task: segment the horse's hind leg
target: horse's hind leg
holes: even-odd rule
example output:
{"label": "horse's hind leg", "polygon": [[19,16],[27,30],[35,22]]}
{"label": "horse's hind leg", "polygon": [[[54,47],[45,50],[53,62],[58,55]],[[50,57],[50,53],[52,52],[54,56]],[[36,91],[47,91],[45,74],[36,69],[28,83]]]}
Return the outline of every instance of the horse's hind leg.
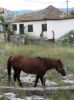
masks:
{"label": "horse's hind leg", "polygon": [[20,76],[21,70],[19,70],[17,75],[17,79],[20,86],[22,86],[22,81],[21,83]]}
{"label": "horse's hind leg", "polygon": [[22,86],[21,79],[20,81],[20,76],[21,70],[16,70],[18,71],[14,71],[14,77],[13,75],[15,84],[16,86],[16,79],[17,79],[20,86]]}
{"label": "horse's hind leg", "polygon": [[14,75],[13,76],[15,84],[16,87],[16,72],[14,70]]}
{"label": "horse's hind leg", "polygon": [[34,87],[36,87],[39,79],[39,75],[37,75],[36,78]]}

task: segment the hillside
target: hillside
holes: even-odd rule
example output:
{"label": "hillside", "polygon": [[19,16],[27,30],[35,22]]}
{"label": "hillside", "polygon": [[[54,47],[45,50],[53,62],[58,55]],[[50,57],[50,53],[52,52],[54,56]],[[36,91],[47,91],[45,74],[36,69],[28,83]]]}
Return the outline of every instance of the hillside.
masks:
{"label": "hillside", "polygon": [[4,19],[10,19],[14,18],[18,15],[21,15],[26,14],[32,12],[32,10],[24,10],[12,11],[5,9],[4,10],[4,14],[2,15],[6,18]]}
{"label": "hillside", "polygon": [[[10,19],[14,18],[19,15],[22,15],[27,14],[33,12],[33,10],[24,10],[12,11],[5,9],[4,10],[4,14],[2,15],[6,18],[4,19]],[[67,12],[67,8],[59,8],[59,10],[63,11],[65,14]],[[74,7],[68,9],[69,13],[72,11],[74,11]],[[40,9],[40,11],[41,11],[41,10]],[[38,12],[39,12],[39,11],[38,10]]]}
{"label": "hillside", "polygon": [[[67,8],[61,8],[59,9],[66,13],[67,12]],[[72,11],[74,11],[74,7],[68,9],[69,13]]]}

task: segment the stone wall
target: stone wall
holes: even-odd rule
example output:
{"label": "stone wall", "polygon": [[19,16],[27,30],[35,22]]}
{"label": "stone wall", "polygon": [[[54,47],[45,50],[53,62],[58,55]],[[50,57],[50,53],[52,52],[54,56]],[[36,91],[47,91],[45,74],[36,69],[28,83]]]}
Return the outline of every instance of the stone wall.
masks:
{"label": "stone wall", "polygon": [[0,42],[4,42],[5,38],[4,37],[4,33],[0,33]]}
{"label": "stone wall", "polygon": [[29,44],[42,45],[47,45],[45,44],[50,43],[44,39],[37,38],[29,37],[18,35],[11,35],[10,38],[10,42],[11,42],[18,45],[25,44]]}
{"label": "stone wall", "polygon": [[25,40],[23,36],[17,36],[19,35],[14,36],[16,35],[11,35],[10,37],[10,41],[15,44],[20,45],[24,44]]}

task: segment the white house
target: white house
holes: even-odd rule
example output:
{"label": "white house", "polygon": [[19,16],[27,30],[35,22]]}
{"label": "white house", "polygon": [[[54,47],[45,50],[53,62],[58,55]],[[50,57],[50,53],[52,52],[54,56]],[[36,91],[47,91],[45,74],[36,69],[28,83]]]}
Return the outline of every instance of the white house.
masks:
{"label": "white house", "polygon": [[63,12],[56,8],[52,6],[50,6],[45,9],[31,13],[27,14],[25,14],[19,17],[14,21],[11,23],[11,26],[16,33],[19,34],[27,34],[33,36],[40,37],[41,32],[43,32],[44,37],[48,38],[46,39],[50,39],[54,36],[53,35],[52,31],[54,31],[55,37],[55,39],[58,39],[62,36],[68,32],[72,30],[74,30],[74,16],[66,16]]}

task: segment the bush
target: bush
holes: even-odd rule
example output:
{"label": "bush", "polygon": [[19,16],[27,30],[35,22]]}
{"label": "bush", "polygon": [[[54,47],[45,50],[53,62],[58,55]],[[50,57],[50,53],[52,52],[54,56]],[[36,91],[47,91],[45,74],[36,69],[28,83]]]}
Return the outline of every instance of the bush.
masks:
{"label": "bush", "polygon": [[13,35],[14,35],[14,31],[12,29],[8,28],[7,27],[6,31],[8,34]]}
{"label": "bush", "polygon": [[0,16],[0,21],[3,22],[4,22],[4,17],[2,16]]}
{"label": "bush", "polygon": [[58,90],[53,98],[55,99],[53,100],[74,100],[74,97],[73,92],[69,91],[62,91]]}
{"label": "bush", "polygon": [[25,41],[24,45],[25,44],[30,44],[32,40],[32,37],[27,35],[25,35],[25,39],[24,37]]}
{"label": "bush", "polygon": [[41,32],[40,37],[41,38],[43,38],[43,32]]}
{"label": "bush", "polygon": [[65,35],[63,41],[62,39],[62,43],[70,43],[70,44],[74,42],[74,30],[71,31]]}
{"label": "bush", "polygon": [[9,28],[6,29],[7,37],[7,39],[10,43],[10,36],[13,35],[14,35],[14,31]]}

